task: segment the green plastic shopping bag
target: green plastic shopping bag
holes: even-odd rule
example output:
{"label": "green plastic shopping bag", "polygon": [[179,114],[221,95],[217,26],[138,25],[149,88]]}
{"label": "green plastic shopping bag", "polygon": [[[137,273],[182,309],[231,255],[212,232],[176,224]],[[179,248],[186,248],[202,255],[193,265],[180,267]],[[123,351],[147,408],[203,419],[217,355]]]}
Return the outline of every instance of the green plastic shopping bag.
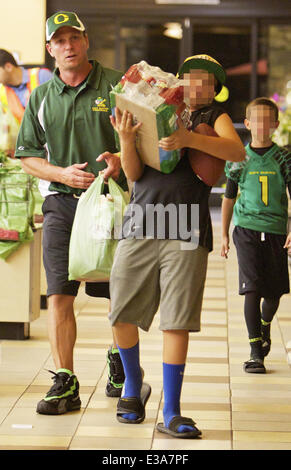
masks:
{"label": "green plastic shopping bag", "polygon": [[122,219],[124,211],[129,201],[128,193],[125,193],[113,179],[109,177],[108,184],[109,193],[105,196],[104,193],[104,178],[100,174],[91,185],[81,196],[78,203],[76,211],[70,240],[69,253],[69,280],[87,281],[91,282],[108,280],[109,278],[115,252],[118,241],[118,235],[122,225]]}

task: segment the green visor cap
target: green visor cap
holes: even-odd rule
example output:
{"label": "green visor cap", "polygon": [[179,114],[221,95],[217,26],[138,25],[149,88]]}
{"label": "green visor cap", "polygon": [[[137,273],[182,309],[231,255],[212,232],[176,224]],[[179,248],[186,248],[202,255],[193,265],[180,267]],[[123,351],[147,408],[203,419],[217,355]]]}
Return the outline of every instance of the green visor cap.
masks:
{"label": "green visor cap", "polygon": [[78,17],[74,12],[59,11],[46,20],[46,41],[50,41],[53,36],[59,28],[66,26],[71,27],[80,31],[85,31],[85,27]]}
{"label": "green visor cap", "polygon": [[190,70],[197,69],[205,70],[210,73],[214,74],[220,85],[220,89],[221,89],[226,79],[226,74],[221,64],[211,57],[205,54],[203,55],[197,55],[187,58],[182,65],[179,70],[177,76],[181,79],[184,73],[190,73]]}

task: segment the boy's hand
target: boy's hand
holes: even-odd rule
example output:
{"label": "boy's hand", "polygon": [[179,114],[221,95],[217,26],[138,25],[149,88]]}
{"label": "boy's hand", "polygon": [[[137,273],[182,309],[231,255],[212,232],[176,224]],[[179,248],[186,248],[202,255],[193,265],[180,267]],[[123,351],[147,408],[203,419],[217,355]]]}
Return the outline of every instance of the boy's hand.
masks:
{"label": "boy's hand", "polygon": [[284,247],[285,249],[286,247],[288,251],[288,255],[291,255],[291,232],[289,232],[289,234],[287,236],[286,241]]}
{"label": "boy's hand", "polygon": [[184,126],[180,118],[178,120],[178,124],[179,128],[172,134],[168,137],[164,137],[159,141],[159,145],[163,150],[168,151],[180,149],[186,147],[188,147],[188,141],[190,133]]}
{"label": "boy's hand", "polygon": [[105,161],[107,164],[107,168],[98,173],[102,173],[104,177],[105,181],[107,181],[109,177],[111,177],[115,180],[118,180],[120,172],[121,166],[121,162],[119,157],[117,154],[113,154],[109,152],[103,152],[105,153],[99,155],[96,160],[98,162]]}
{"label": "boy's hand", "polygon": [[228,258],[228,253],[230,248],[229,245],[229,235],[222,237],[221,254],[222,257]]}
{"label": "boy's hand", "polygon": [[122,114],[118,107],[116,108],[115,117],[110,116],[110,120],[112,125],[117,133],[118,133],[119,137],[125,141],[134,141],[137,131],[141,127],[142,123],[138,123],[135,125],[133,125],[133,117],[131,113],[124,110]]}

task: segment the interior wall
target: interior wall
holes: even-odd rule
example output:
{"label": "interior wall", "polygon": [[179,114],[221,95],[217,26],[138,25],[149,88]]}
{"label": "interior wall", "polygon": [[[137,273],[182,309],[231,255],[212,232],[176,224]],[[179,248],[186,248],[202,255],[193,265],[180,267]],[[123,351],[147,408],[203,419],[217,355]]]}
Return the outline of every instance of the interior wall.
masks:
{"label": "interior wall", "polygon": [[38,64],[40,65],[45,63],[45,29],[46,7],[46,0],[0,0],[0,8],[1,12],[0,19],[0,48],[8,50],[16,55],[20,63],[27,64]]}

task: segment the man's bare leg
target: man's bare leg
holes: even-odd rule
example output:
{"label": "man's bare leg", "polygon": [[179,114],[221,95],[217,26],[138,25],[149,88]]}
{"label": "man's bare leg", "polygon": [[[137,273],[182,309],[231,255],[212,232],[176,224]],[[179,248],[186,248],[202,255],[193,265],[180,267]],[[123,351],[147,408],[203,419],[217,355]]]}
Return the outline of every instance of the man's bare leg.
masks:
{"label": "man's bare leg", "polygon": [[76,339],[76,323],[73,306],[75,298],[74,296],[66,295],[51,295],[48,299],[48,329],[53,358],[55,363],[56,369],[64,368],[73,372],[73,352]]}

